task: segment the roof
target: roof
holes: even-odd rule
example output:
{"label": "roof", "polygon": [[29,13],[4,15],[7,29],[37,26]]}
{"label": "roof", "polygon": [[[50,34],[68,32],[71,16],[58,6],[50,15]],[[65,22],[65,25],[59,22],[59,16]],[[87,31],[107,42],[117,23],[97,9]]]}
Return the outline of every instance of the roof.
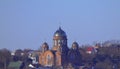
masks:
{"label": "roof", "polygon": [[94,47],[89,47],[88,46],[87,51],[91,51],[94,50]]}
{"label": "roof", "polygon": [[43,48],[48,48],[49,50],[49,47],[47,43],[45,41],[42,45]]}
{"label": "roof", "polygon": [[54,34],[54,36],[62,36],[66,37],[66,34],[61,28],[60,26],[59,28]]}
{"label": "roof", "polygon": [[72,49],[78,49],[79,46],[77,42],[73,42],[72,47]]}

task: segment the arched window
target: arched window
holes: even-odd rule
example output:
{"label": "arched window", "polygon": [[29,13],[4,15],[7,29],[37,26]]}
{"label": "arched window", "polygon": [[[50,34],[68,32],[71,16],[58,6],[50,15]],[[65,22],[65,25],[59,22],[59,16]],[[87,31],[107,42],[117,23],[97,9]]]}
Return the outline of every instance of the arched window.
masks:
{"label": "arched window", "polygon": [[60,45],[58,48],[59,53],[60,52],[62,52],[62,47]]}
{"label": "arched window", "polygon": [[42,48],[42,52],[44,52],[44,48]]}
{"label": "arched window", "polygon": [[54,44],[56,47],[57,43],[57,40],[54,40]]}
{"label": "arched window", "polygon": [[62,45],[61,44],[60,40],[58,40],[58,46]]}
{"label": "arched window", "polygon": [[51,66],[51,56],[49,55],[47,55],[47,65],[50,66]]}

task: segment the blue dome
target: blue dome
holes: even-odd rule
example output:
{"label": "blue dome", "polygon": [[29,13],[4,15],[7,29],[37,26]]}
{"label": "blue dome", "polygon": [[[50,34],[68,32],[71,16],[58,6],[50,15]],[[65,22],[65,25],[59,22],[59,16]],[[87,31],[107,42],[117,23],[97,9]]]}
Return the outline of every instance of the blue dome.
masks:
{"label": "blue dome", "polygon": [[73,42],[72,47],[72,49],[78,49],[79,46],[77,42]]}
{"label": "blue dome", "polygon": [[60,26],[59,28],[54,34],[54,36],[66,37],[66,34],[61,28]]}
{"label": "blue dome", "polygon": [[44,48],[49,48],[48,44],[45,42],[42,44],[43,49]]}

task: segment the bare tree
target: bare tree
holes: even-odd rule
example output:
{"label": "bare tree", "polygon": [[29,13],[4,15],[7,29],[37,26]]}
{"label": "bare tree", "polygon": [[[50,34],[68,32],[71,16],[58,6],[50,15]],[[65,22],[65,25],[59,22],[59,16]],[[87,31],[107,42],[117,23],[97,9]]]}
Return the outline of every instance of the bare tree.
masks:
{"label": "bare tree", "polygon": [[1,64],[4,65],[0,67],[3,67],[5,69],[7,69],[7,66],[9,62],[11,59],[11,54],[9,50],[5,49],[1,49],[0,52],[0,64],[1,62],[0,66]]}

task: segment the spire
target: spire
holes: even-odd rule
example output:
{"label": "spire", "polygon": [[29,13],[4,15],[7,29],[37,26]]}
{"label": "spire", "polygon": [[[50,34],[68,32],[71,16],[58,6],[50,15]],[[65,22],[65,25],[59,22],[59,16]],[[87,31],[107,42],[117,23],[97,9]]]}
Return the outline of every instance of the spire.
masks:
{"label": "spire", "polygon": [[62,27],[61,29],[62,25],[60,20],[59,23],[59,30],[62,30]]}
{"label": "spire", "polygon": [[59,26],[59,30],[61,30],[61,26]]}

